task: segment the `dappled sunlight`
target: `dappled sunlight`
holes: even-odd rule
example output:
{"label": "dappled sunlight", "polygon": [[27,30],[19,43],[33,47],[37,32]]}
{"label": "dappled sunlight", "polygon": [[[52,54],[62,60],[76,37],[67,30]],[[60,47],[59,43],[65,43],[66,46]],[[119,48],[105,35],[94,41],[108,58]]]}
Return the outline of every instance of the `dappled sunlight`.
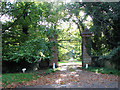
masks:
{"label": "dappled sunlight", "polygon": [[56,84],[57,82],[58,84],[62,81],[61,77],[60,79],[56,80]]}
{"label": "dappled sunlight", "polygon": [[78,69],[76,71],[82,72],[82,70]]}
{"label": "dappled sunlight", "polygon": [[67,62],[61,61],[63,62],[58,62],[58,66],[69,66],[67,65],[74,67],[78,66],[81,67],[82,65],[82,61],[75,61],[69,62],[71,61],[65,61]]}
{"label": "dappled sunlight", "polygon": [[61,77],[66,77],[68,75],[64,74],[60,74]]}
{"label": "dappled sunlight", "polygon": [[[67,87],[70,88],[68,87],[72,86],[76,87],[77,84],[79,87],[83,87],[85,85],[96,85],[96,81],[98,84],[102,84],[107,83],[109,82],[107,81],[111,81],[109,83],[114,83],[115,83],[114,87],[115,85],[117,88],[118,83],[117,85],[118,78],[115,76],[108,75],[104,74],[95,73],[86,71],[79,69],[71,69],[73,68],[69,66],[65,66],[65,68],[68,68],[64,71],[58,71],[54,73],[48,74],[44,76],[42,75],[41,77],[41,74],[37,80],[33,80],[27,83],[24,83],[24,85],[52,85],[50,86],[59,88],[63,87]],[[70,69],[73,71],[68,70]],[[107,87],[109,87],[108,85]]]}
{"label": "dappled sunlight", "polygon": [[97,70],[96,68],[95,73],[98,73],[98,69]]}
{"label": "dappled sunlight", "polygon": [[61,67],[60,70],[60,71],[64,71],[67,70],[67,66],[63,66],[65,67]]}
{"label": "dappled sunlight", "polygon": [[59,63],[58,65],[60,69],[60,71],[65,71],[67,70],[71,71],[75,71],[75,69],[79,68],[77,67],[82,67],[82,63],[80,62],[76,62],[78,61],[74,62],[69,62]]}
{"label": "dappled sunlight", "polygon": [[[82,85],[86,83],[87,84],[92,85],[97,84],[94,82],[100,83],[98,84],[102,84],[106,82],[107,84],[107,81],[112,81],[110,82],[115,81],[116,83],[117,79],[116,77],[114,78],[113,76],[109,76],[99,73],[98,74],[98,69],[95,70],[95,73],[82,70],[83,69],[78,69],[77,67],[79,66],[75,65],[67,65],[63,66],[65,65],[61,66],[60,68],[64,68],[64,72],[63,70],[60,74],[59,72],[59,76],[58,79],[55,79],[55,83],[61,85],[63,85],[67,87],[67,86],[69,87],[71,85],[78,85],[78,83],[81,88],[82,86]],[[117,82],[115,85],[117,86]]]}
{"label": "dappled sunlight", "polygon": [[1,23],[3,27],[2,30],[2,43],[1,41],[2,47],[0,50],[2,51],[1,55],[2,61],[2,75],[0,75],[0,82],[3,88],[15,88],[21,85],[25,87],[27,86],[46,85],[52,86],[54,84],[58,87],[66,87],[67,84],[70,88],[77,87],[100,87],[104,88],[108,87],[116,88],[118,85],[118,78],[120,74],[119,70],[120,68],[120,63],[116,63],[119,61],[120,55],[118,55],[120,50],[120,43],[119,39],[120,17],[119,9],[120,7],[119,3],[82,3],[83,0],[79,0],[79,2],[74,2],[71,0],[66,0],[62,2],[52,2],[56,0],[51,0],[51,2],[14,2],[15,0],[8,0],[11,2],[2,2],[1,6],[2,8],[1,15],[0,20],[1,18]]}
{"label": "dappled sunlight", "polygon": [[70,72],[71,75],[72,73],[72,75],[77,73],[75,72]]}
{"label": "dappled sunlight", "polygon": [[78,74],[74,76],[76,77],[80,76],[78,75]]}
{"label": "dappled sunlight", "polygon": [[[67,81],[67,85],[71,85],[73,82],[76,83],[77,81],[80,81],[76,79],[80,79],[80,74],[82,70],[78,70],[77,72],[76,70],[73,69],[72,67],[69,66],[64,66],[60,68],[63,68],[64,67],[65,70],[65,72],[63,71],[61,73],[59,73],[59,75],[58,75],[58,79],[55,80],[55,82],[56,84],[61,84],[62,85],[62,84],[66,84]],[[73,69],[74,71],[71,71],[69,69]],[[66,68],[66,69],[65,68]],[[80,71],[80,72],[79,72]]]}

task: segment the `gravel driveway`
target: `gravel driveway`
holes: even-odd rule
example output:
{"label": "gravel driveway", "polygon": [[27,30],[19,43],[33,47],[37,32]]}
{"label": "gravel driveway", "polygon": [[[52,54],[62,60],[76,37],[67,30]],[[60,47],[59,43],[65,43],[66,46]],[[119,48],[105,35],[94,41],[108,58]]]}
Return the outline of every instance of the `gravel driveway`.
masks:
{"label": "gravel driveway", "polygon": [[41,77],[36,80],[28,82],[28,86],[29,85],[28,87],[26,82],[24,86],[18,87],[19,88],[118,88],[118,76],[111,75],[105,74],[96,73],[83,70],[78,69],[78,67],[82,67],[81,66],[77,64],[78,65],[73,64],[75,65],[70,64],[72,65],[61,65],[60,67],[61,69],[62,70],[51,74],[49,74],[41,78]]}

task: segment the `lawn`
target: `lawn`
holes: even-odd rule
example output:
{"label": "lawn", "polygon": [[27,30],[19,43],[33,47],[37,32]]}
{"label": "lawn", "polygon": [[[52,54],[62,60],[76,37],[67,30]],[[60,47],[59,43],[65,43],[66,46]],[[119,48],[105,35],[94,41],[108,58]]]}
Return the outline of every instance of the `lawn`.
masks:
{"label": "lawn", "polygon": [[[30,72],[30,73],[9,73],[9,74],[2,74],[2,85],[3,87],[7,87],[8,85],[10,85],[10,87],[12,87],[11,85],[13,85],[13,83],[17,83],[20,84],[24,82],[26,82],[31,80],[35,80],[40,77],[39,74],[41,74],[39,71],[36,71],[36,72]],[[44,71],[44,73],[42,75],[46,75],[52,73],[52,72],[56,72],[56,70],[53,70],[53,69],[48,69]],[[14,86],[13,87],[14,87]]]}
{"label": "lawn", "polygon": [[62,61],[58,62],[58,64],[67,63],[72,63],[81,64],[82,66],[82,61]]}
{"label": "lawn", "polygon": [[7,87],[6,86],[11,84],[14,83],[22,83],[23,82],[32,80],[37,79],[37,75],[34,73],[11,73],[9,74],[3,74],[2,77],[2,83],[3,87]]}

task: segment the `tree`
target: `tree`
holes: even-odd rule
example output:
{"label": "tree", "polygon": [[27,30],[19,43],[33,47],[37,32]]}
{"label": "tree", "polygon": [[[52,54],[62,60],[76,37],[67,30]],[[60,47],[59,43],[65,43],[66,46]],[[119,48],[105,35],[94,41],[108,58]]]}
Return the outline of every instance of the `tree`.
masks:
{"label": "tree", "polygon": [[[104,55],[110,53],[112,53],[112,56],[117,58],[114,58],[114,60],[110,59],[108,60],[110,60],[114,63],[119,61],[118,51],[120,43],[120,35],[119,31],[120,25],[120,20],[119,22],[120,16],[119,11],[120,5],[119,5],[120,3],[116,3],[100,2],[92,3],[79,2],[75,3],[71,3],[67,5],[67,9],[66,9],[69,13],[70,17],[67,19],[69,19],[74,16],[73,20],[76,24],[77,25],[80,32],[81,33],[86,27],[88,25],[83,23],[85,22],[82,22],[87,20],[86,17],[89,16],[92,18],[92,22],[90,26],[90,31],[93,32],[94,37],[92,37],[92,55],[96,55],[99,56]],[[84,11],[85,14],[84,17],[81,17],[80,10]],[[116,49],[116,54],[115,52]],[[108,56],[109,58],[109,55]]]}
{"label": "tree", "polygon": [[99,52],[98,55],[103,55],[101,54],[105,53],[105,50],[109,51],[113,49],[115,47],[117,47],[120,41],[120,34],[118,33],[119,31],[119,27],[120,23],[119,18],[120,18],[120,14],[118,13],[119,11],[120,6],[119,3],[85,3],[86,7],[85,5],[85,12],[92,17],[93,21],[93,27],[92,25],[91,29],[94,34],[93,41],[93,49],[97,52]]}
{"label": "tree", "polygon": [[[3,16],[6,15],[11,18],[11,20],[4,23],[2,23],[3,28],[2,31],[2,35],[3,39],[2,43],[3,47],[3,51],[2,55],[3,59],[3,64],[6,64],[6,65],[6,66],[11,63],[14,64],[12,68],[17,67],[20,69],[21,68],[25,66],[27,67],[25,63],[29,63],[27,65],[35,64],[41,57],[43,60],[50,59],[51,56],[52,58],[50,49],[53,45],[53,42],[49,42],[48,40],[49,34],[50,36],[53,35],[56,31],[56,35],[58,31],[56,27],[58,22],[58,20],[60,20],[62,16],[60,14],[61,6],[56,8],[56,10],[53,6],[52,7],[53,3],[44,2],[40,3],[28,2],[17,2],[12,4],[9,2],[3,2],[2,5],[2,14]],[[47,23],[47,25],[46,25],[42,23]],[[18,69],[16,68],[17,69],[13,71],[15,71]],[[21,66],[23,66],[22,67],[18,67]],[[19,63],[20,65],[17,64]],[[7,64],[6,63],[9,63]],[[22,64],[23,63],[25,64]],[[16,66],[17,65],[19,66]],[[33,68],[33,65],[32,66]],[[9,67],[8,68],[9,70]]]}

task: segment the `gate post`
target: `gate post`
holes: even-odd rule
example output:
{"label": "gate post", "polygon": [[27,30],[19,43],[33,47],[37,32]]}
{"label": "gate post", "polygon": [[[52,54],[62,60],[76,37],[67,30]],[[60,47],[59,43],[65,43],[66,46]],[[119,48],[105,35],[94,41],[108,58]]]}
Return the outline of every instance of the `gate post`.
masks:
{"label": "gate post", "polygon": [[[51,59],[49,63],[49,67],[52,67],[53,65],[53,63],[55,63],[55,67],[59,66],[58,65],[57,63],[58,61],[57,48],[57,46],[55,44],[53,47],[52,45],[51,51],[53,51],[52,54],[53,57]],[[55,35],[54,34],[54,38],[52,37],[48,37],[49,41],[52,42],[54,41],[57,42],[57,37],[59,36]]]}
{"label": "gate post", "polygon": [[[91,65],[91,56],[90,58],[91,50],[91,39],[90,38],[92,35],[91,31],[90,33],[88,29],[84,30],[81,34],[82,38],[82,66],[83,68],[86,64]],[[85,47],[88,46],[90,47]],[[89,50],[89,54],[88,52]]]}

